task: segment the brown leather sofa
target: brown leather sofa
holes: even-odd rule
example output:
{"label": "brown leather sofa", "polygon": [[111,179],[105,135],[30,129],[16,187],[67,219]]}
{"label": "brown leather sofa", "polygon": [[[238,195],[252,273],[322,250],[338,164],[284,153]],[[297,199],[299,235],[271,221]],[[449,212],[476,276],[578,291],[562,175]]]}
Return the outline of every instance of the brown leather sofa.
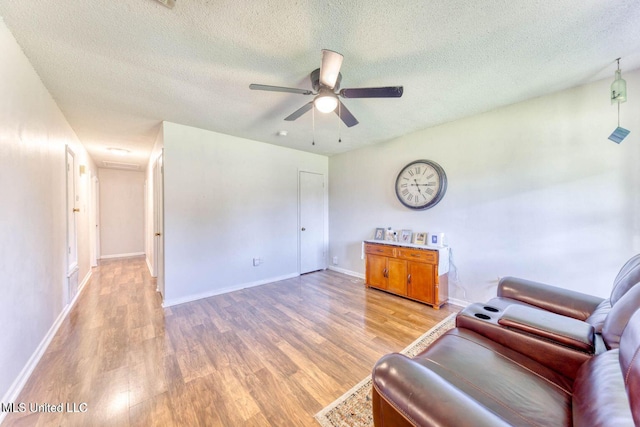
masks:
{"label": "brown leather sofa", "polygon": [[497,297],[484,304],[472,304],[458,315],[456,328],[446,333],[424,351],[412,359],[399,354],[385,355],[373,368],[373,417],[376,426],[502,426],[511,425],[534,426],[634,426],[640,425],[640,295],[640,256],[636,256],[625,265],[616,279],[610,299],[602,299],[542,284],[510,278],[501,281]]}

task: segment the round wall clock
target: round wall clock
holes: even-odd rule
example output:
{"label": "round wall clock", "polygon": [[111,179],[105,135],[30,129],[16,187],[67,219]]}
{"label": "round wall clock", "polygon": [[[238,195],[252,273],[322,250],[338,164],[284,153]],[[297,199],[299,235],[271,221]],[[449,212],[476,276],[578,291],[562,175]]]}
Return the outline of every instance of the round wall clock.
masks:
{"label": "round wall clock", "polygon": [[436,205],[444,197],[447,187],[447,177],[442,167],[438,164],[429,160],[417,160],[410,163],[403,168],[398,175],[395,186],[396,195],[401,203],[405,206],[411,209],[421,210],[428,209]]}

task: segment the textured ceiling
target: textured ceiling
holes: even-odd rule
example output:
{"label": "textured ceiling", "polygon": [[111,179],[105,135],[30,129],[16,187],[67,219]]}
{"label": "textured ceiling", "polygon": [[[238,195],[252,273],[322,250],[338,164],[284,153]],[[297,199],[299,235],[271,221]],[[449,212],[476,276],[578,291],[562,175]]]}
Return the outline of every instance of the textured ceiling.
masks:
{"label": "textured ceiling", "polygon": [[[470,2],[466,0],[372,0],[276,1],[178,0],[172,10],[153,0],[0,0],[0,14],[81,140],[97,163],[106,160],[137,162],[143,169],[162,120],[328,155],[387,140],[431,126],[603,78],[613,78],[616,57],[621,57],[622,71],[640,68],[640,2],[636,0],[522,0]],[[338,116],[315,114],[315,147],[311,112],[292,123],[282,119],[311,99],[303,95],[249,90],[249,83],[310,88],[309,73],[319,66],[323,47],[344,54],[342,87],[404,85],[404,97],[388,99],[350,99],[342,100],[361,123],[353,128],[338,127]],[[105,147],[124,147],[133,151],[127,160],[110,155]],[[278,130],[288,130],[288,137],[277,137]]]}

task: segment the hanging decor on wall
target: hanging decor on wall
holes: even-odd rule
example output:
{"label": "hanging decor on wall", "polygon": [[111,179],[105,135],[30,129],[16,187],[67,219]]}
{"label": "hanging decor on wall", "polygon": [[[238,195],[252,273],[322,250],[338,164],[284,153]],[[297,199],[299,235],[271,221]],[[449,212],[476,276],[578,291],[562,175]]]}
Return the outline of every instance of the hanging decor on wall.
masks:
{"label": "hanging decor on wall", "polygon": [[627,101],[627,96],[626,81],[621,76],[621,72],[619,64],[621,58],[617,58],[617,64],[618,66],[615,72],[615,79],[611,86],[611,102],[612,104],[616,103],[618,110],[618,126],[608,138],[610,140],[618,144],[619,144],[626,138],[630,131],[624,128],[620,127],[620,104]]}

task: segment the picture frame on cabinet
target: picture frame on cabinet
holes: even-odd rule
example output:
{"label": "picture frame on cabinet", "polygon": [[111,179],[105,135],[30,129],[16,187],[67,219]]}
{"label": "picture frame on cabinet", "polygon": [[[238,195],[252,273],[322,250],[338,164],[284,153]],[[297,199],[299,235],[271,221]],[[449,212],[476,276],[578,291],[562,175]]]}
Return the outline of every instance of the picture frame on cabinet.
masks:
{"label": "picture frame on cabinet", "polygon": [[397,238],[398,238],[397,234],[398,233],[390,228],[387,228],[385,231],[385,236],[384,240],[388,241],[397,242]]}
{"label": "picture frame on cabinet", "polygon": [[427,233],[425,232],[418,232],[413,234],[413,238],[412,243],[419,245],[424,245],[426,242]]}
{"label": "picture frame on cabinet", "polygon": [[385,236],[385,229],[383,228],[376,228],[374,236],[374,240],[384,240]]}
{"label": "picture frame on cabinet", "polygon": [[411,243],[412,235],[413,234],[412,230],[404,229],[401,232],[400,238],[400,242],[405,243]]}

